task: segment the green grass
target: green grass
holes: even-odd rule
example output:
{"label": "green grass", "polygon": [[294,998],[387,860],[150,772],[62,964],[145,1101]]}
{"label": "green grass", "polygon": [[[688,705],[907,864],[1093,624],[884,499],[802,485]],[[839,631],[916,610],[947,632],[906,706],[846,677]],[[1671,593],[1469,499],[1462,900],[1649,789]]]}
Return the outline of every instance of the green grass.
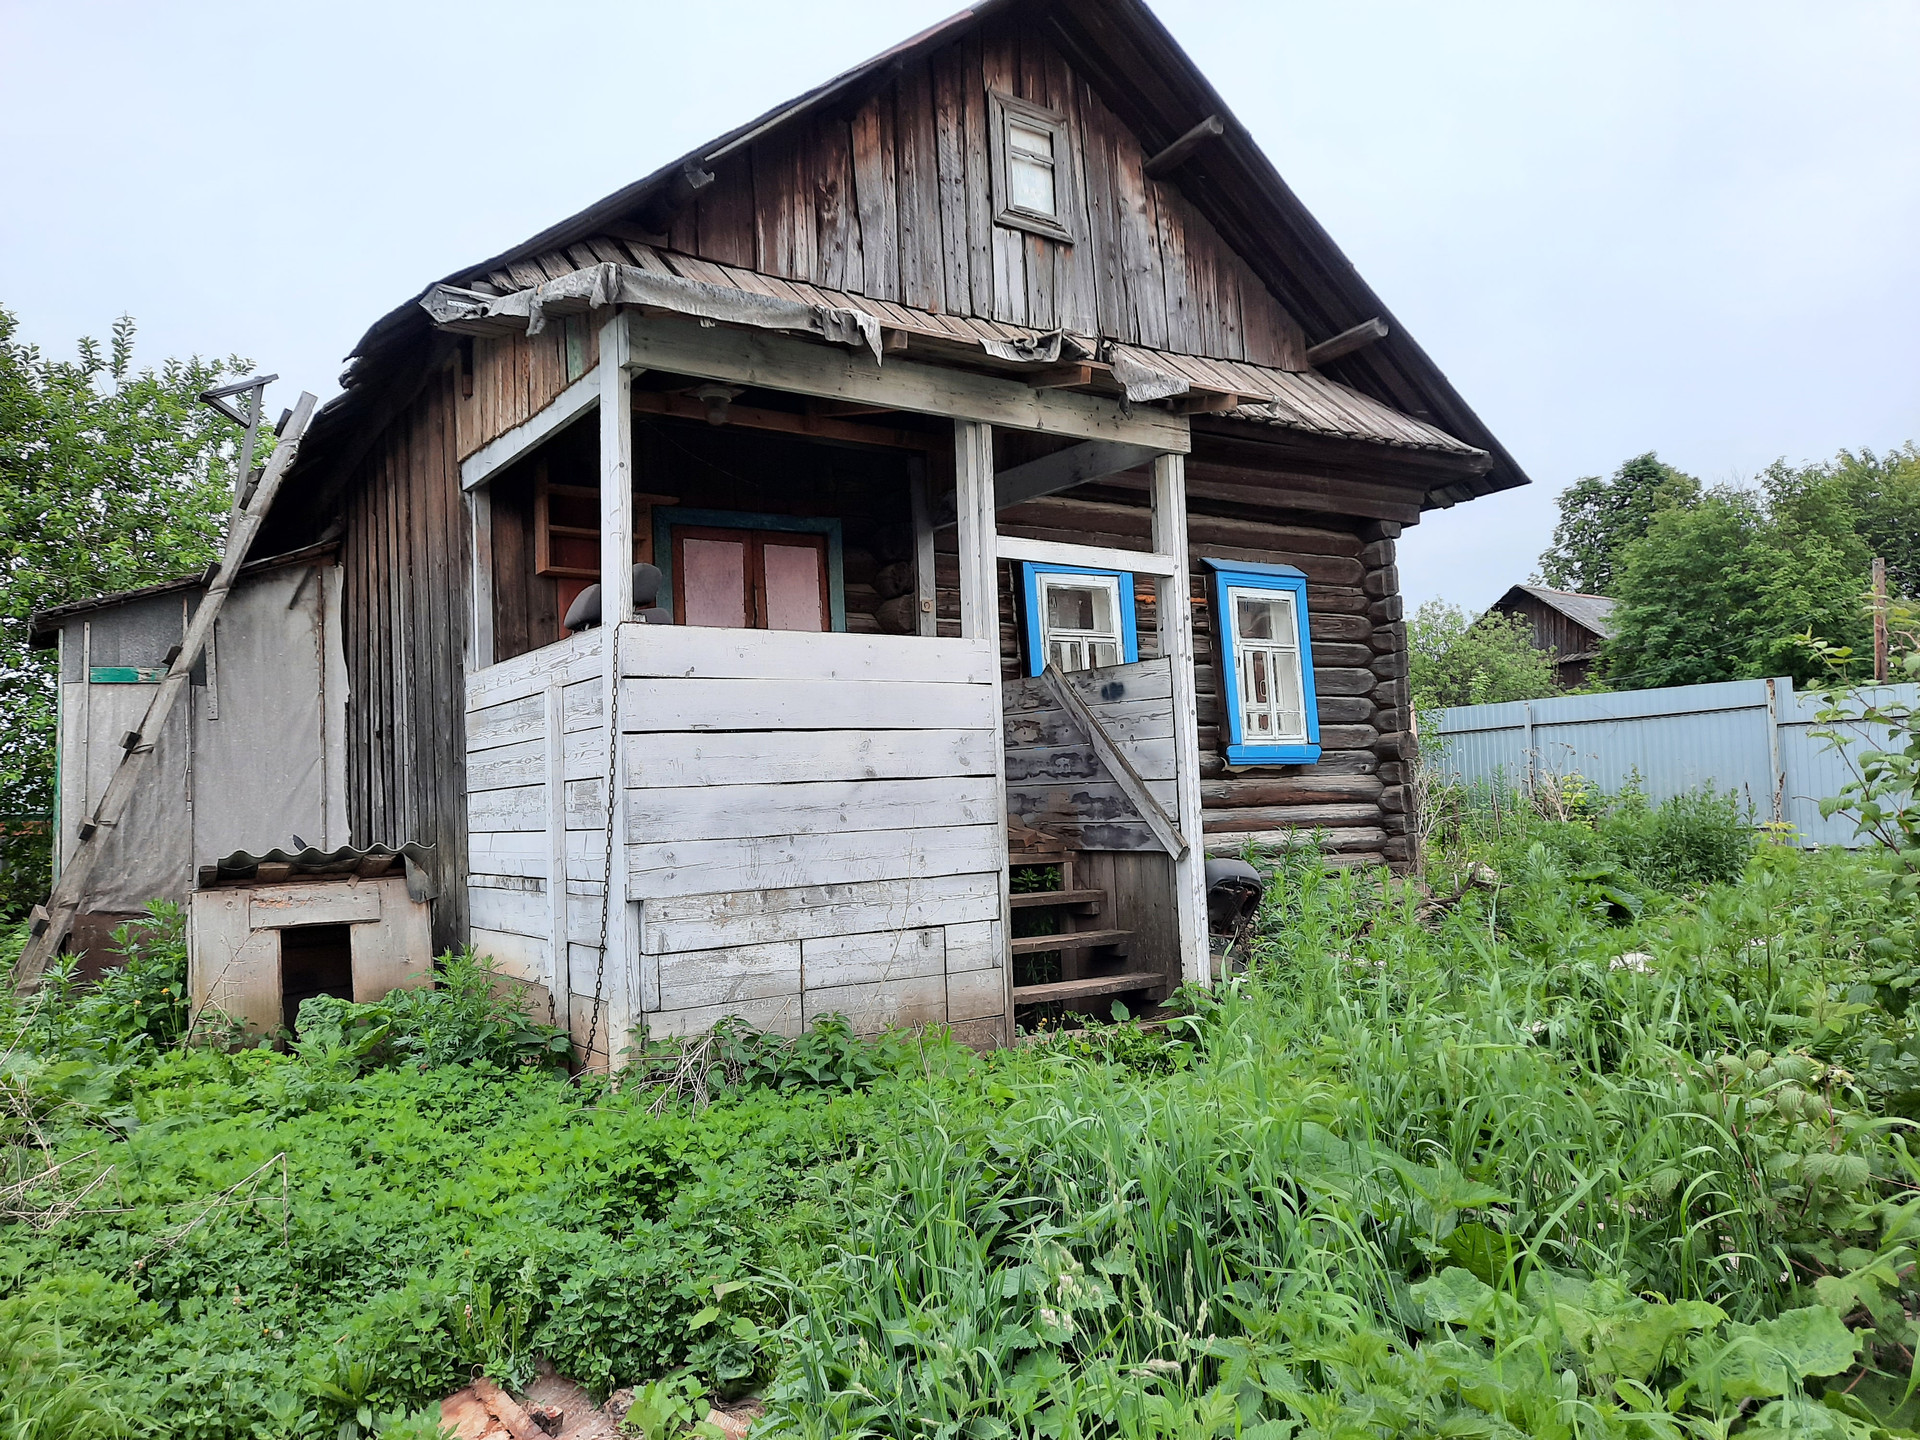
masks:
{"label": "green grass", "polygon": [[62,1012],[5,1016],[13,1178],[68,1161],[0,1235],[0,1337],[0,1395],[32,1366],[105,1416],[13,1432],[259,1437],[402,1433],[400,1418],[481,1369],[512,1382],[544,1354],[599,1390],[679,1373],[709,1392],[764,1391],[767,1433],[807,1436],[1222,1436],[1896,1434],[1912,1362],[1917,1165],[1904,1140],[1920,1091],[1905,968],[1867,950],[1891,902],[1863,858],[1750,847],[1723,803],[1657,808],[1587,797],[1566,823],[1469,800],[1446,806],[1430,884],[1443,897],[1476,864],[1499,877],[1423,923],[1420,892],[1294,856],[1279,862],[1249,974],[1163,1033],[1112,1026],[981,1059],[936,1037],[863,1045],[832,1029],[793,1046],[737,1033],[716,1047],[707,1109],[631,1086],[576,1085],[546,1066],[546,1039],[510,1024],[462,961],[434,1011],[342,1015],[299,1054],[179,1049],[163,1020],[170,939],[156,932],[130,979]]}

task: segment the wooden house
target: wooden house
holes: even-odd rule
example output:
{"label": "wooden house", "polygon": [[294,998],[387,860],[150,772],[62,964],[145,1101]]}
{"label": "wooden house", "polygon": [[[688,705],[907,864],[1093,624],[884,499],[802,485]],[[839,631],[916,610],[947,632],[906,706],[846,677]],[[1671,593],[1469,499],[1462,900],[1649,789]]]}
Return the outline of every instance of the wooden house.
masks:
{"label": "wooden house", "polygon": [[1530,626],[1533,648],[1552,653],[1556,680],[1564,688],[1575,688],[1585,683],[1612,629],[1610,616],[1616,602],[1612,598],[1531,585],[1514,585],[1487,612],[1519,616]]}
{"label": "wooden house", "polygon": [[[1408,860],[1411,744],[1395,539],[1424,514],[1526,479],[1316,223],[1165,30],[1138,0],[986,1],[489,259],[458,269],[372,326],[308,435],[256,550],[269,556],[337,537],[346,686],[345,803],[353,844],[432,845],[435,945],[469,941],[548,999],[602,1064],[637,1034],[693,1032],[728,1014],[783,1032],[838,1011],[862,1028],[941,1021],[978,1044],[1004,1041],[1025,1006],[1140,1007],[1208,974],[1203,857],[1311,835],[1344,864]],[[568,630],[566,614],[596,583],[604,623]]]}

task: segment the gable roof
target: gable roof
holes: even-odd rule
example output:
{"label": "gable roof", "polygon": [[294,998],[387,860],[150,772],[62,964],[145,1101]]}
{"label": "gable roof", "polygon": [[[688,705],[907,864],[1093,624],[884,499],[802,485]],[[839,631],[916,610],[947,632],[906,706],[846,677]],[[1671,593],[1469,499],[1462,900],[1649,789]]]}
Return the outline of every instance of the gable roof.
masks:
{"label": "gable roof", "polygon": [[[1181,162],[1177,185],[1316,343],[1376,318],[1387,323],[1386,337],[1325,365],[1325,374],[1343,388],[1490,457],[1483,472],[1454,479],[1429,491],[1428,504],[1446,505],[1528,482],[1527,477],[1414,340],[1407,334],[1289,187],[1192,61],[1141,0],[984,0],[796,98],[762,114],[500,254],[450,273],[439,283],[452,284],[484,272],[528,266],[538,256],[627,229],[649,210],[701,184],[709,166],[748,143],[828,107],[853,104],[915,61],[954,42],[995,15],[1015,11],[1040,28],[1150,152],[1172,143],[1210,115],[1220,117],[1224,131]],[[423,365],[432,325],[411,300],[378,321],[357,344],[338,395],[318,413],[303,449],[302,468],[311,468],[345,447],[353,430],[374,424],[372,395],[386,382],[403,384],[407,364]],[[1243,417],[1285,425],[1285,411]]]}
{"label": "gable roof", "polygon": [[1610,616],[1617,602],[1609,597],[1566,591],[1531,585],[1515,585],[1489,609],[1498,610],[1518,602],[1523,596],[1539,601],[1602,639],[1611,638],[1613,632]]}

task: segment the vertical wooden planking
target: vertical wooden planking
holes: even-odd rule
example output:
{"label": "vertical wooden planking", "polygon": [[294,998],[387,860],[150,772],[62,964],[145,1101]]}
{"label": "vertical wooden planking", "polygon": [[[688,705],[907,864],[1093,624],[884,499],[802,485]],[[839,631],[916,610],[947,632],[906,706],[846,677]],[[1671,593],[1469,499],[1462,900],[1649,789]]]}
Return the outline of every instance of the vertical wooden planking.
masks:
{"label": "vertical wooden planking", "polygon": [[1184,207],[1167,201],[1165,187],[1156,186],[1158,203],[1155,212],[1159,248],[1161,253],[1169,348],[1184,353],[1198,353],[1198,322],[1190,289],[1184,225]]}
{"label": "vertical wooden planking", "polygon": [[945,293],[939,169],[940,156],[932,84],[926,61],[908,65],[897,80],[896,137],[900,179],[898,191],[903,303],[938,313],[945,308]]}
{"label": "vertical wooden planking", "polygon": [[[1028,291],[1025,271],[1026,253],[1024,233],[994,224],[989,231],[992,250],[993,296],[992,319],[1011,324],[1028,324]],[[981,50],[981,73],[984,92],[1015,93],[1019,85],[1017,47],[1012,29],[1003,23],[983,31]],[[985,117],[989,132],[994,121],[990,102],[986,102]],[[989,173],[988,193],[991,206],[993,177]],[[991,167],[991,142],[989,138],[986,154]]]}
{"label": "vertical wooden planking", "polygon": [[883,300],[898,300],[900,280],[893,136],[893,91],[890,86],[867,100],[855,114],[851,127],[856,200],[864,262],[864,294]]}
{"label": "vertical wooden planking", "polygon": [[1118,127],[1104,104],[1084,81],[1078,85],[1088,229],[1082,248],[1088,251],[1084,263],[1090,273],[1098,334],[1127,339],[1130,330],[1119,261],[1120,249],[1116,216],[1117,192],[1112,179],[1112,131]]}
{"label": "vertical wooden planking", "polygon": [[793,147],[787,137],[777,132],[752,144],[755,183],[754,214],[755,229],[753,269],[769,275],[791,276],[793,260],[792,213],[790,199],[794,165]]}
{"label": "vertical wooden planking", "polygon": [[754,211],[755,179],[750,148],[727,157],[714,168],[715,182],[703,191],[697,203],[699,256],[714,262],[751,268],[754,262]]}
{"label": "vertical wooden planking", "polygon": [[820,119],[815,150],[821,164],[815,187],[818,240],[817,282],[831,289],[857,292],[863,287],[863,271],[849,129],[845,122],[831,116]]}
{"label": "vertical wooden planking", "polygon": [[796,134],[789,152],[789,178],[785,196],[791,247],[788,277],[817,284],[821,282],[820,243],[817,193],[825,162],[816,126]]}
{"label": "vertical wooden planking", "polygon": [[1185,603],[1191,584],[1183,455],[1161,455],[1154,460],[1151,498],[1154,551],[1174,559],[1175,575],[1155,581],[1156,594],[1175,602],[1156,604],[1161,653],[1172,659],[1177,823],[1190,845],[1175,861],[1176,905],[1179,923],[1182,973],[1186,982],[1207,984],[1210,973],[1205,890],[1202,801],[1200,782],[1191,603]]}
{"label": "vertical wooden planking", "polygon": [[911,521],[914,535],[915,557],[916,633],[922,636],[937,636],[935,538],[928,484],[926,458],[915,455],[908,460]]}
{"label": "vertical wooden planking", "polygon": [[994,315],[994,276],[990,149],[988,142],[988,108],[982,82],[981,42],[978,32],[970,32],[955,51],[957,67],[956,83],[963,106],[963,145],[966,163],[965,192],[966,248],[972,315],[986,317]]}
{"label": "vertical wooden planking", "polygon": [[966,110],[962,92],[961,49],[956,45],[936,53],[929,62],[933,88],[942,284],[947,310],[967,314],[972,301],[972,284],[969,272],[968,184]]}
{"label": "vertical wooden planking", "polygon": [[1144,159],[1129,135],[1114,151],[1117,210],[1121,242],[1121,264],[1137,343],[1155,348],[1165,348],[1167,341],[1165,298],[1150,192],[1143,171]]}
{"label": "vertical wooden planking", "polygon": [[1070,225],[1077,237],[1075,244],[1058,248],[1056,263],[1056,308],[1060,325],[1082,334],[1098,333],[1088,169],[1085,119],[1081,110],[1081,86],[1063,58],[1050,49],[1048,67],[1050,102],[1067,116],[1072,193]]}

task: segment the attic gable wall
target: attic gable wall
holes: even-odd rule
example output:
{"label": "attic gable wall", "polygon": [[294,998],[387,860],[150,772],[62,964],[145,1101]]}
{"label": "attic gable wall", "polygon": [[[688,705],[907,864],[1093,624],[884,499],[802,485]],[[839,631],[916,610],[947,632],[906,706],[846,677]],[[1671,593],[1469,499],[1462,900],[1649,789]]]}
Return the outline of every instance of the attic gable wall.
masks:
{"label": "attic gable wall", "polygon": [[[1138,140],[1036,29],[999,20],[909,66],[853,110],[817,114],[761,139],[715,164],[716,181],[673,221],[670,248],[711,260],[920,308],[1042,328],[1058,326],[1161,349],[1298,370],[1305,368],[1302,330],[1176,187],[1144,176],[1145,155]],[[992,224],[988,92],[997,89],[1066,113],[1072,139],[1076,242],[1072,245]]]}

